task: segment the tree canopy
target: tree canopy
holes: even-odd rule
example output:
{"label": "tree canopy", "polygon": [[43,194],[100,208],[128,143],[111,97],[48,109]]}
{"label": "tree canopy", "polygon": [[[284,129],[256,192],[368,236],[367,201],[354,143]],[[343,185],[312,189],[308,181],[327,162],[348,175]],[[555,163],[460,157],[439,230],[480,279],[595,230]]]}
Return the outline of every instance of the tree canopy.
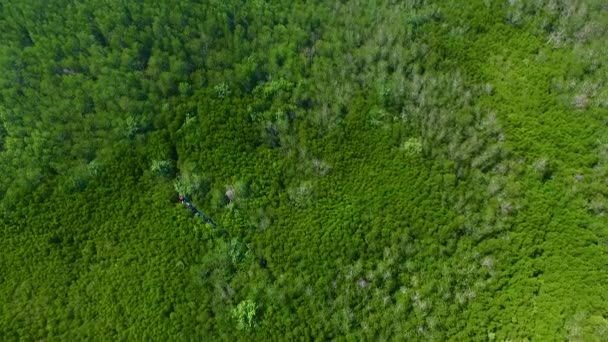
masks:
{"label": "tree canopy", "polygon": [[[0,265],[0,334],[3,340],[471,340],[509,341],[540,340],[603,341],[608,339],[608,272],[607,200],[608,188],[608,67],[605,62],[608,9],[600,0],[494,1],[241,1],[17,1],[0,3]],[[219,225],[208,225],[177,200],[181,194]]]}

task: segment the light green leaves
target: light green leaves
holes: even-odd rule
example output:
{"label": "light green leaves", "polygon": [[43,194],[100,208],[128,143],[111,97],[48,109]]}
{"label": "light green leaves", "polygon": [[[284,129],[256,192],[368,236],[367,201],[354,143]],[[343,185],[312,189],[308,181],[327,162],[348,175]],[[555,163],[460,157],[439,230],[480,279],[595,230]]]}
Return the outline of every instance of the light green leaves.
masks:
{"label": "light green leaves", "polygon": [[223,99],[229,95],[230,95],[230,90],[228,86],[225,82],[222,82],[222,83],[215,86],[214,87],[214,91],[216,92],[216,96],[221,99]]}
{"label": "light green leaves", "polygon": [[421,153],[422,151],[422,144],[419,138],[409,138],[408,140],[404,141],[400,147],[400,149],[409,155],[416,155]]}
{"label": "light green leaves", "polygon": [[133,138],[140,130],[140,124],[136,118],[132,115],[131,115],[129,116],[128,116],[124,123],[123,128],[123,135],[129,138]]}
{"label": "light green leaves", "polygon": [[154,174],[164,176],[168,176],[172,173],[173,169],[173,168],[170,162],[165,160],[154,160],[151,165],[150,169]]}
{"label": "light green leaves", "polygon": [[237,329],[241,330],[246,329],[250,329],[253,325],[254,320],[258,307],[254,301],[249,299],[239,303],[237,307],[233,309],[232,314],[237,323]]}
{"label": "light green leaves", "polygon": [[194,196],[192,195],[200,196],[204,195],[209,189],[209,181],[202,176],[194,175],[186,173],[182,175],[174,181],[174,187],[177,192],[182,195],[187,196]]}

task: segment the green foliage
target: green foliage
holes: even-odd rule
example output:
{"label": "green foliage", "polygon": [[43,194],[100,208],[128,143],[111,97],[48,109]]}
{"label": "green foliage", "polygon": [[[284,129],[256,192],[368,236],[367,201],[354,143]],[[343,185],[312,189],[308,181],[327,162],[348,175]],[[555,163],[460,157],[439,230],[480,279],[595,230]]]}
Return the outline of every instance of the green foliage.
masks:
{"label": "green foliage", "polygon": [[252,92],[257,95],[261,95],[266,98],[270,98],[282,91],[288,92],[292,90],[294,86],[294,84],[282,78],[278,80],[274,80],[264,84],[257,86]]}
{"label": "green foliage", "polygon": [[239,303],[235,309],[234,307],[232,314],[237,323],[237,329],[241,330],[246,329],[250,329],[253,325],[256,312],[258,308],[254,301],[248,299]]}
{"label": "green foliage", "polygon": [[245,260],[245,258],[249,256],[249,252],[241,242],[240,242],[236,239],[232,239],[229,244],[228,251],[229,256],[231,260],[234,265],[238,265],[240,263]]}
{"label": "green foliage", "polygon": [[164,176],[169,176],[173,172],[173,168],[170,162],[166,160],[153,160],[150,169],[154,174]]}
{"label": "green foliage", "polygon": [[404,141],[400,147],[401,150],[408,154],[413,155],[420,154],[422,151],[422,143],[421,145],[420,139],[414,138],[410,138],[405,141]]}
{"label": "green foliage", "polygon": [[178,88],[180,95],[186,97],[192,94],[192,88],[190,84],[186,82],[180,82]]}
{"label": "green foliage", "polygon": [[177,192],[182,195],[187,196],[195,196],[200,197],[205,196],[209,189],[210,184],[209,180],[202,176],[189,174],[188,173],[179,176],[174,182],[174,187]]}
{"label": "green foliage", "polygon": [[141,128],[139,123],[136,118],[132,115],[129,115],[126,119],[121,128],[122,130],[122,135],[129,138],[133,138],[140,130]]}
{"label": "green foliage", "polygon": [[[262,1],[106,2],[12,1],[0,5],[0,219],[0,334],[3,340],[181,340],[496,340],[606,340],[608,309],[607,249],[608,137],[606,118],[608,100],[605,28],[608,18],[604,1],[417,1],[332,2]],[[176,201],[176,192],[190,197],[196,207],[219,224],[213,228]]]}
{"label": "green foliage", "polygon": [[223,99],[226,97],[230,94],[230,91],[227,84],[225,83],[221,83],[217,85],[214,88],[216,95],[218,98]]}

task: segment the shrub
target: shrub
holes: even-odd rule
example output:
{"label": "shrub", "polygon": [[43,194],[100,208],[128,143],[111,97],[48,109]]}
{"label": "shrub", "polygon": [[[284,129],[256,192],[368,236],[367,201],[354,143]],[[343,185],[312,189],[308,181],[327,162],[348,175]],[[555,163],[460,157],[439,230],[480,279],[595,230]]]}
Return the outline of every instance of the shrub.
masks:
{"label": "shrub", "polygon": [[258,307],[254,301],[249,299],[239,303],[236,308],[233,309],[232,314],[237,323],[237,329],[241,330],[246,329],[250,329],[253,325],[253,323]]}
{"label": "shrub", "polygon": [[298,187],[290,188],[288,191],[288,195],[294,206],[298,207],[302,207],[306,206],[312,202],[313,193],[312,192],[312,184],[309,182],[302,182]]}
{"label": "shrub", "polygon": [[174,187],[177,192],[182,195],[187,196],[204,196],[209,190],[209,180],[201,176],[188,174],[184,174],[177,178],[174,182]]}
{"label": "shrub", "polygon": [[406,153],[407,154],[411,155],[420,154],[422,151],[422,146],[421,142],[419,138],[409,138],[409,139],[402,143],[400,149]]}
{"label": "shrub", "polygon": [[218,98],[223,99],[229,95],[230,93],[230,91],[227,84],[225,83],[221,83],[221,84],[214,86],[214,89]]}
{"label": "shrub", "polygon": [[152,164],[150,168],[150,169],[154,174],[162,176],[170,176],[173,170],[173,168],[170,162],[165,160],[153,160]]}
{"label": "shrub", "polygon": [[132,115],[129,115],[126,119],[123,125],[122,129],[122,133],[125,137],[129,138],[133,138],[135,135],[141,131],[141,125],[139,121]]}
{"label": "shrub", "polygon": [[185,97],[191,95],[192,93],[192,89],[191,85],[187,82],[180,82],[178,88],[180,95]]}

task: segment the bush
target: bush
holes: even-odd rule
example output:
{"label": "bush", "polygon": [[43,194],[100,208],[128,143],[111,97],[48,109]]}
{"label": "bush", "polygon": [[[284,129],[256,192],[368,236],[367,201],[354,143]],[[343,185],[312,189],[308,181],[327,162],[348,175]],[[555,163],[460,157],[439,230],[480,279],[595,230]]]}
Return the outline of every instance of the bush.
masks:
{"label": "bush", "polygon": [[411,155],[420,154],[422,151],[422,146],[421,142],[419,138],[409,138],[409,139],[402,143],[400,149],[406,153],[407,154]]}
{"label": "bush", "polygon": [[178,88],[180,95],[186,97],[186,96],[190,96],[192,93],[192,89],[191,85],[187,82],[180,82]]}
{"label": "bush", "polygon": [[223,99],[229,95],[230,95],[230,91],[227,84],[226,83],[222,83],[220,84],[215,86],[214,89],[218,98]]}
{"label": "bush", "polygon": [[141,124],[133,115],[129,115],[124,122],[122,126],[122,135],[128,138],[132,138],[138,133],[141,131]]}
{"label": "bush", "polygon": [[303,182],[297,187],[289,188],[288,193],[289,197],[293,205],[297,207],[304,207],[311,203],[313,195],[312,188],[312,184],[309,182]]}
{"label": "bush", "polygon": [[188,174],[182,175],[174,181],[174,187],[177,192],[182,195],[187,196],[202,196],[206,195],[209,190],[209,180],[201,176]]}
{"label": "bush", "polygon": [[165,176],[169,176],[173,173],[173,168],[170,162],[165,160],[154,160],[151,165],[150,170],[156,175]]}
{"label": "bush", "polygon": [[237,329],[241,330],[245,329],[249,329],[253,326],[253,322],[255,317],[256,311],[258,307],[254,301],[248,299],[239,303],[237,307],[233,309],[232,314],[233,318],[237,321]]}

